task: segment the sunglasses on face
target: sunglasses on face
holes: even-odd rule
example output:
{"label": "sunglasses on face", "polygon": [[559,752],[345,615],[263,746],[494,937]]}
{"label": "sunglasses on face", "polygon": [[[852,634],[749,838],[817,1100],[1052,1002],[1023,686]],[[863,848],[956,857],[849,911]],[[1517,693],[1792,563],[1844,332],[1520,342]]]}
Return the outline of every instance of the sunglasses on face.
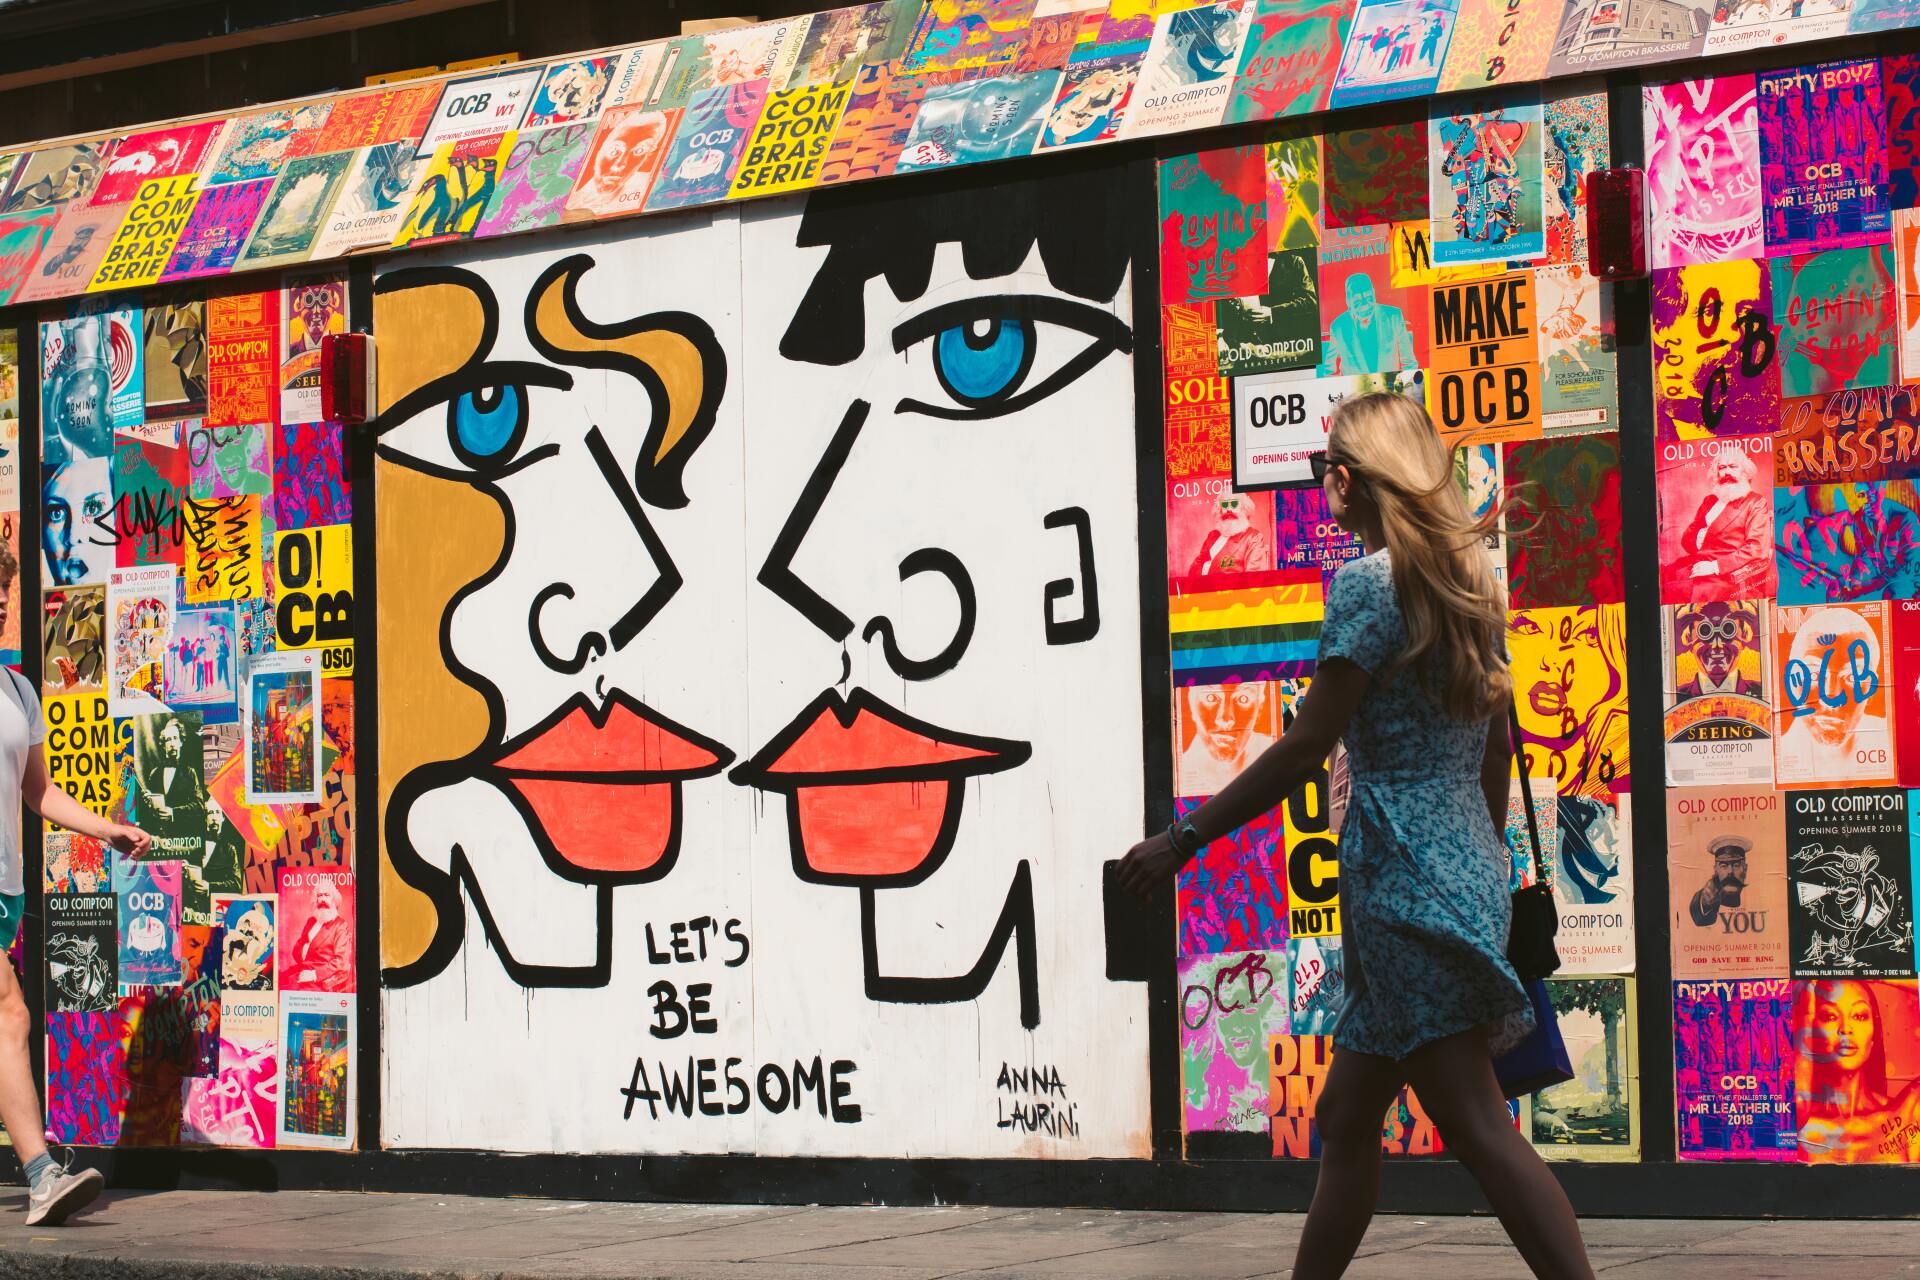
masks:
{"label": "sunglasses on face", "polygon": [[1325,450],[1312,453],[1307,457],[1312,477],[1315,482],[1323,482],[1334,466],[1347,466],[1351,470],[1351,464],[1343,460],[1339,462],[1334,462]]}

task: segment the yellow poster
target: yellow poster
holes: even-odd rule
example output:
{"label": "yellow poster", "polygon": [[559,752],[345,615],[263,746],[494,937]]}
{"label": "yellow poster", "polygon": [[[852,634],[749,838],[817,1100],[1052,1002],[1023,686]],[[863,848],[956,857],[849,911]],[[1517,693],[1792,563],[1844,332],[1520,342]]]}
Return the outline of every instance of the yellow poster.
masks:
{"label": "yellow poster", "polygon": [[117,759],[123,747],[131,751],[132,725],[130,720],[115,721],[109,714],[108,698],[104,693],[50,694],[43,703],[46,726],[46,754],[49,778],[91,811],[107,817],[119,797]]}
{"label": "yellow poster", "polygon": [[396,246],[470,238],[493,198],[518,135],[511,131],[440,144],[414,189],[408,211],[392,243]]}
{"label": "yellow poster", "polygon": [[187,537],[186,603],[204,603],[265,598],[262,564],[261,499],[257,494],[206,499],[185,498],[182,506]]}
{"label": "yellow poster", "polygon": [[817,183],[819,168],[848,102],[851,85],[843,83],[790,89],[771,93],[750,138],[728,198],[762,195],[810,187]]}
{"label": "yellow poster", "polygon": [[198,176],[189,174],[144,181],[89,285],[88,292],[148,284],[157,280],[167,265],[175,247],[199,199]]}
{"label": "yellow poster", "polygon": [[1441,435],[1451,441],[1471,433],[1473,444],[1529,439],[1541,436],[1539,355],[1533,272],[1518,271],[1479,281],[1436,283],[1431,295],[1429,411]]}
{"label": "yellow poster", "polygon": [[[1332,937],[1341,933],[1338,898],[1338,838],[1331,828],[1330,773],[1324,764],[1285,800],[1283,807],[1284,855],[1287,872],[1287,899],[1290,937]],[[1283,729],[1292,723],[1297,703],[1283,701]],[[1307,682],[1298,682],[1302,691]]]}
{"label": "yellow poster", "polygon": [[274,538],[276,605],[276,647],[281,650],[321,649],[321,666],[326,678],[351,677],[354,669],[353,622],[353,561],[351,525],[339,525],[279,531]]}

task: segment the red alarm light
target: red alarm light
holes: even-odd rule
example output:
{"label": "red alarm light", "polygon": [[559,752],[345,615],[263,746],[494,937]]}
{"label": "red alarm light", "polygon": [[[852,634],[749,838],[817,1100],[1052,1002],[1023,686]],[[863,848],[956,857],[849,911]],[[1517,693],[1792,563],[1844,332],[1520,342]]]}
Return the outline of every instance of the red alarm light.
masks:
{"label": "red alarm light", "polygon": [[1647,276],[1645,173],[1635,168],[1611,168],[1592,171],[1586,177],[1587,229],[1590,268],[1594,276],[1603,281],[1619,281]]}
{"label": "red alarm light", "polygon": [[373,338],[369,334],[350,332],[323,335],[320,353],[320,377],[323,420],[356,426],[365,423],[375,410]]}

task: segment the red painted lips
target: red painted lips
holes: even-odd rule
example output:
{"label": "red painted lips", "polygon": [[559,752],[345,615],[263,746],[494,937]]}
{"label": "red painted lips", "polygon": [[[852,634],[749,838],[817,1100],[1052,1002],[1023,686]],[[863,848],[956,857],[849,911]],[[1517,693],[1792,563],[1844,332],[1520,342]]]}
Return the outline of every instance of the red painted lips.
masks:
{"label": "red painted lips", "polygon": [[933,873],[950,850],[959,819],[967,778],[1016,768],[1031,756],[1028,743],[961,733],[918,721],[857,688],[847,697],[829,689],[811,703],[763,749],[729,776],[736,783],[788,795],[790,845],[797,876],[810,882],[878,887],[917,883]]}
{"label": "red painted lips", "polygon": [[677,855],[681,829],[681,782],[718,773],[734,758],[727,748],[660,716],[617,689],[598,710],[586,696],[577,694],[541,723],[505,744],[491,771],[547,841],[558,871],[569,878],[596,883],[630,883],[657,879],[669,872]]}

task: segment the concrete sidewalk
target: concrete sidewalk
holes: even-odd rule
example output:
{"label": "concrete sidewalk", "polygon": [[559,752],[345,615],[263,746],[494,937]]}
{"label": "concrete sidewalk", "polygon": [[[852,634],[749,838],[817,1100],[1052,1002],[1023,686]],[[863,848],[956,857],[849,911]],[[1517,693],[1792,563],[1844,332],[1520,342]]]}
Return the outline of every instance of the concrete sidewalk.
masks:
{"label": "concrete sidewalk", "polygon": [[[94,1210],[62,1229],[19,1227],[24,1192],[0,1199],[0,1275],[189,1280],[316,1280],[320,1277],[650,1277],[696,1280],[942,1280],[963,1277],[1238,1278],[1287,1276],[1300,1216],[973,1208],[814,1208],[619,1204],[302,1191],[110,1193]],[[1597,1270],[1619,1280],[1678,1277],[1694,1280],[1920,1277],[1920,1222],[1592,1220],[1585,1225]],[[1529,1275],[1494,1222],[1484,1218],[1380,1217],[1350,1274],[1359,1280],[1450,1275],[1490,1280]]]}

